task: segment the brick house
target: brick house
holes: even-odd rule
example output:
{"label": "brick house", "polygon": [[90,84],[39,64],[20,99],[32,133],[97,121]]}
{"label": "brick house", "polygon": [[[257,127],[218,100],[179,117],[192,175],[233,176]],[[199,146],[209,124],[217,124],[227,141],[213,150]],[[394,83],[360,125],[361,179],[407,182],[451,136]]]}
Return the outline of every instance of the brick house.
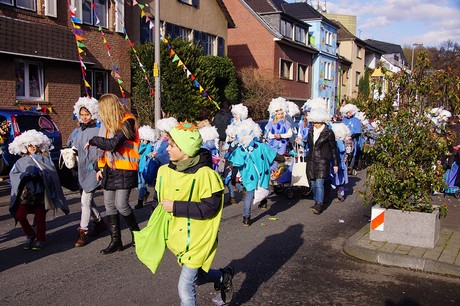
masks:
{"label": "brick house", "polygon": [[[3,108],[35,108],[38,104],[42,107],[51,108],[51,116],[60,128],[64,143],[70,133],[77,125],[77,121],[73,120],[73,106],[79,97],[86,94],[77,47],[69,12],[67,1],[45,0],[18,1],[14,0],[0,0],[0,70],[3,72],[0,77],[0,87],[2,91],[0,102]],[[122,0],[95,0],[97,20],[94,16],[94,8],[89,0],[71,0],[72,5],[76,7],[76,15],[81,21],[80,25],[83,32],[86,55],[83,55],[83,62],[86,67],[86,80],[91,86],[90,95],[98,98],[104,93],[111,92],[121,97],[119,84],[112,70],[113,65],[117,66],[129,107],[130,97],[130,71],[129,44],[124,40],[123,25],[130,31],[130,14],[124,14],[130,7]],[[111,57],[109,57],[102,35],[98,29],[100,25],[110,48]]]}
{"label": "brick house", "polygon": [[[285,13],[280,5],[281,1],[263,0],[224,0],[225,4],[237,27],[228,31],[228,55],[233,61],[236,68],[240,69],[246,67],[254,68],[260,73],[280,79],[284,88],[283,97],[296,103],[301,106],[311,96],[312,60],[314,55],[319,52],[309,44],[308,33],[309,25],[300,20]],[[267,107],[270,101],[266,101]]]}

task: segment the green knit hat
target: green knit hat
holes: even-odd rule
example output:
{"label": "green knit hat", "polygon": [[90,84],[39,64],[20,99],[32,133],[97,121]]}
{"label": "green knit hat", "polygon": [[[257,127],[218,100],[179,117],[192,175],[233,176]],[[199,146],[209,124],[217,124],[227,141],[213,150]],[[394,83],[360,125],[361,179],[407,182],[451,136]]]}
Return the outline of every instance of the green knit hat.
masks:
{"label": "green knit hat", "polygon": [[196,156],[202,144],[202,139],[197,127],[191,123],[187,122],[181,122],[169,131],[169,133],[172,139],[176,144],[184,153],[190,157]]}

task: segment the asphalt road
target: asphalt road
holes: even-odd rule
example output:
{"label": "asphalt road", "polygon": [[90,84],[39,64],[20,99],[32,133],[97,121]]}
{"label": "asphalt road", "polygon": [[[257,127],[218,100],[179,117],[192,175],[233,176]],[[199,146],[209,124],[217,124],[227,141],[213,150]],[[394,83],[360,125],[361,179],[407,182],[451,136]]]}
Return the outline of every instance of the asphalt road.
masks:
{"label": "asphalt road", "polygon": [[[285,193],[271,196],[268,211],[263,212],[253,206],[253,223],[248,229],[242,226],[242,203],[225,207],[220,231],[218,251],[213,266],[217,268],[230,264],[234,266],[236,273],[234,280],[235,293],[232,305],[460,305],[460,279],[368,263],[349,257],[341,251],[346,239],[369,222],[370,208],[361,206],[361,199],[354,193],[342,203],[334,202],[320,215],[313,215],[308,208],[313,204],[312,198],[302,199],[297,189],[292,200],[287,199]],[[49,217],[46,248],[40,252],[24,251],[21,244],[25,241],[21,228],[15,225],[5,206],[0,206],[0,305],[178,305],[177,285],[180,269],[173,255],[167,250],[163,261],[155,275],[139,262],[130,243],[130,233],[123,222],[123,240],[128,246],[124,251],[108,255],[99,254],[99,250],[107,246],[109,240],[108,232],[81,248],[73,248],[80,215],[78,194],[68,196],[71,214],[66,216]],[[211,300],[216,294],[211,283],[197,288],[198,305],[213,305]],[[141,228],[145,226],[151,211],[150,205],[136,212]],[[360,173],[357,177],[351,177],[351,192],[360,188],[364,173]],[[102,194],[98,193],[96,202],[102,208]],[[136,190],[132,195],[132,205],[136,204]],[[268,217],[278,217],[277,221],[270,221]]]}

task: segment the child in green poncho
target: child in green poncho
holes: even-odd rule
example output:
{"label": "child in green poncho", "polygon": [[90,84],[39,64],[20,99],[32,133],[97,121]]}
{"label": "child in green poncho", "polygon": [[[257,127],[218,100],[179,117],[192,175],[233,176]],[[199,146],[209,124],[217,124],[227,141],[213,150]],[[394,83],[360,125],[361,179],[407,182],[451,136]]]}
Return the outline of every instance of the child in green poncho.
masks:
{"label": "child in green poncho", "polygon": [[189,123],[181,123],[169,131],[170,137],[167,150],[170,158],[170,164],[161,166],[158,172],[155,189],[159,204],[153,213],[146,228],[135,234],[136,252],[140,260],[155,272],[161,260],[165,246],[173,252],[182,268],[178,286],[178,290],[182,305],[196,305],[196,285],[213,282],[216,290],[220,290],[222,301],[227,304],[231,301],[233,290],[232,280],[234,272],[232,267],[228,266],[218,270],[210,268],[217,249],[217,236],[222,213],[224,188],[223,184],[218,174],[212,170],[212,157],[208,150],[199,148],[202,144],[202,139],[196,127]]}

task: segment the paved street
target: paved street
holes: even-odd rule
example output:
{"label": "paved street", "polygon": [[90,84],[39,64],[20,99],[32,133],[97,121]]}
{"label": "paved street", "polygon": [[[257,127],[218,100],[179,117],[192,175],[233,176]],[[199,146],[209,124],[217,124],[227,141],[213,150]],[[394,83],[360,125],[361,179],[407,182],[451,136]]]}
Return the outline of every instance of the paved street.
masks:
{"label": "paved street", "polygon": [[[288,201],[285,193],[270,196],[269,211],[263,212],[253,206],[253,224],[248,228],[242,227],[242,204],[225,206],[219,239],[219,248],[213,266],[217,268],[230,264],[234,266],[236,274],[234,279],[235,295],[231,305],[460,305],[460,279],[364,262],[343,254],[343,247],[347,239],[369,222],[370,208],[363,207],[356,192],[341,203],[335,201],[320,215],[313,215],[308,209],[313,203],[311,198],[301,199],[297,189],[294,198]],[[71,212],[68,216],[58,215],[54,220],[49,213],[47,245],[41,252],[25,251],[21,247],[25,239],[19,226],[14,228],[14,223],[5,206],[0,206],[0,305],[179,305],[176,287],[180,269],[173,255],[166,251],[164,259],[155,275],[138,261],[132,247],[111,255],[99,255],[99,250],[106,247],[109,240],[108,233],[82,248],[73,248],[80,215],[78,195],[68,195]],[[211,283],[198,288],[198,305],[213,305],[211,300],[216,294]],[[141,228],[145,226],[150,213],[150,205],[136,212]],[[350,187],[355,190],[362,187],[363,172],[357,177],[352,177]],[[123,223],[123,242],[128,245],[131,239],[129,231]],[[98,192],[96,203],[102,207],[102,193]],[[133,191],[131,204],[135,205],[137,192]],[[4,202],[8,197],[2,196],[0,202]],[[269,217],[280,218],[272,222]],[[448,216],[445,222],[452,222]]]}

